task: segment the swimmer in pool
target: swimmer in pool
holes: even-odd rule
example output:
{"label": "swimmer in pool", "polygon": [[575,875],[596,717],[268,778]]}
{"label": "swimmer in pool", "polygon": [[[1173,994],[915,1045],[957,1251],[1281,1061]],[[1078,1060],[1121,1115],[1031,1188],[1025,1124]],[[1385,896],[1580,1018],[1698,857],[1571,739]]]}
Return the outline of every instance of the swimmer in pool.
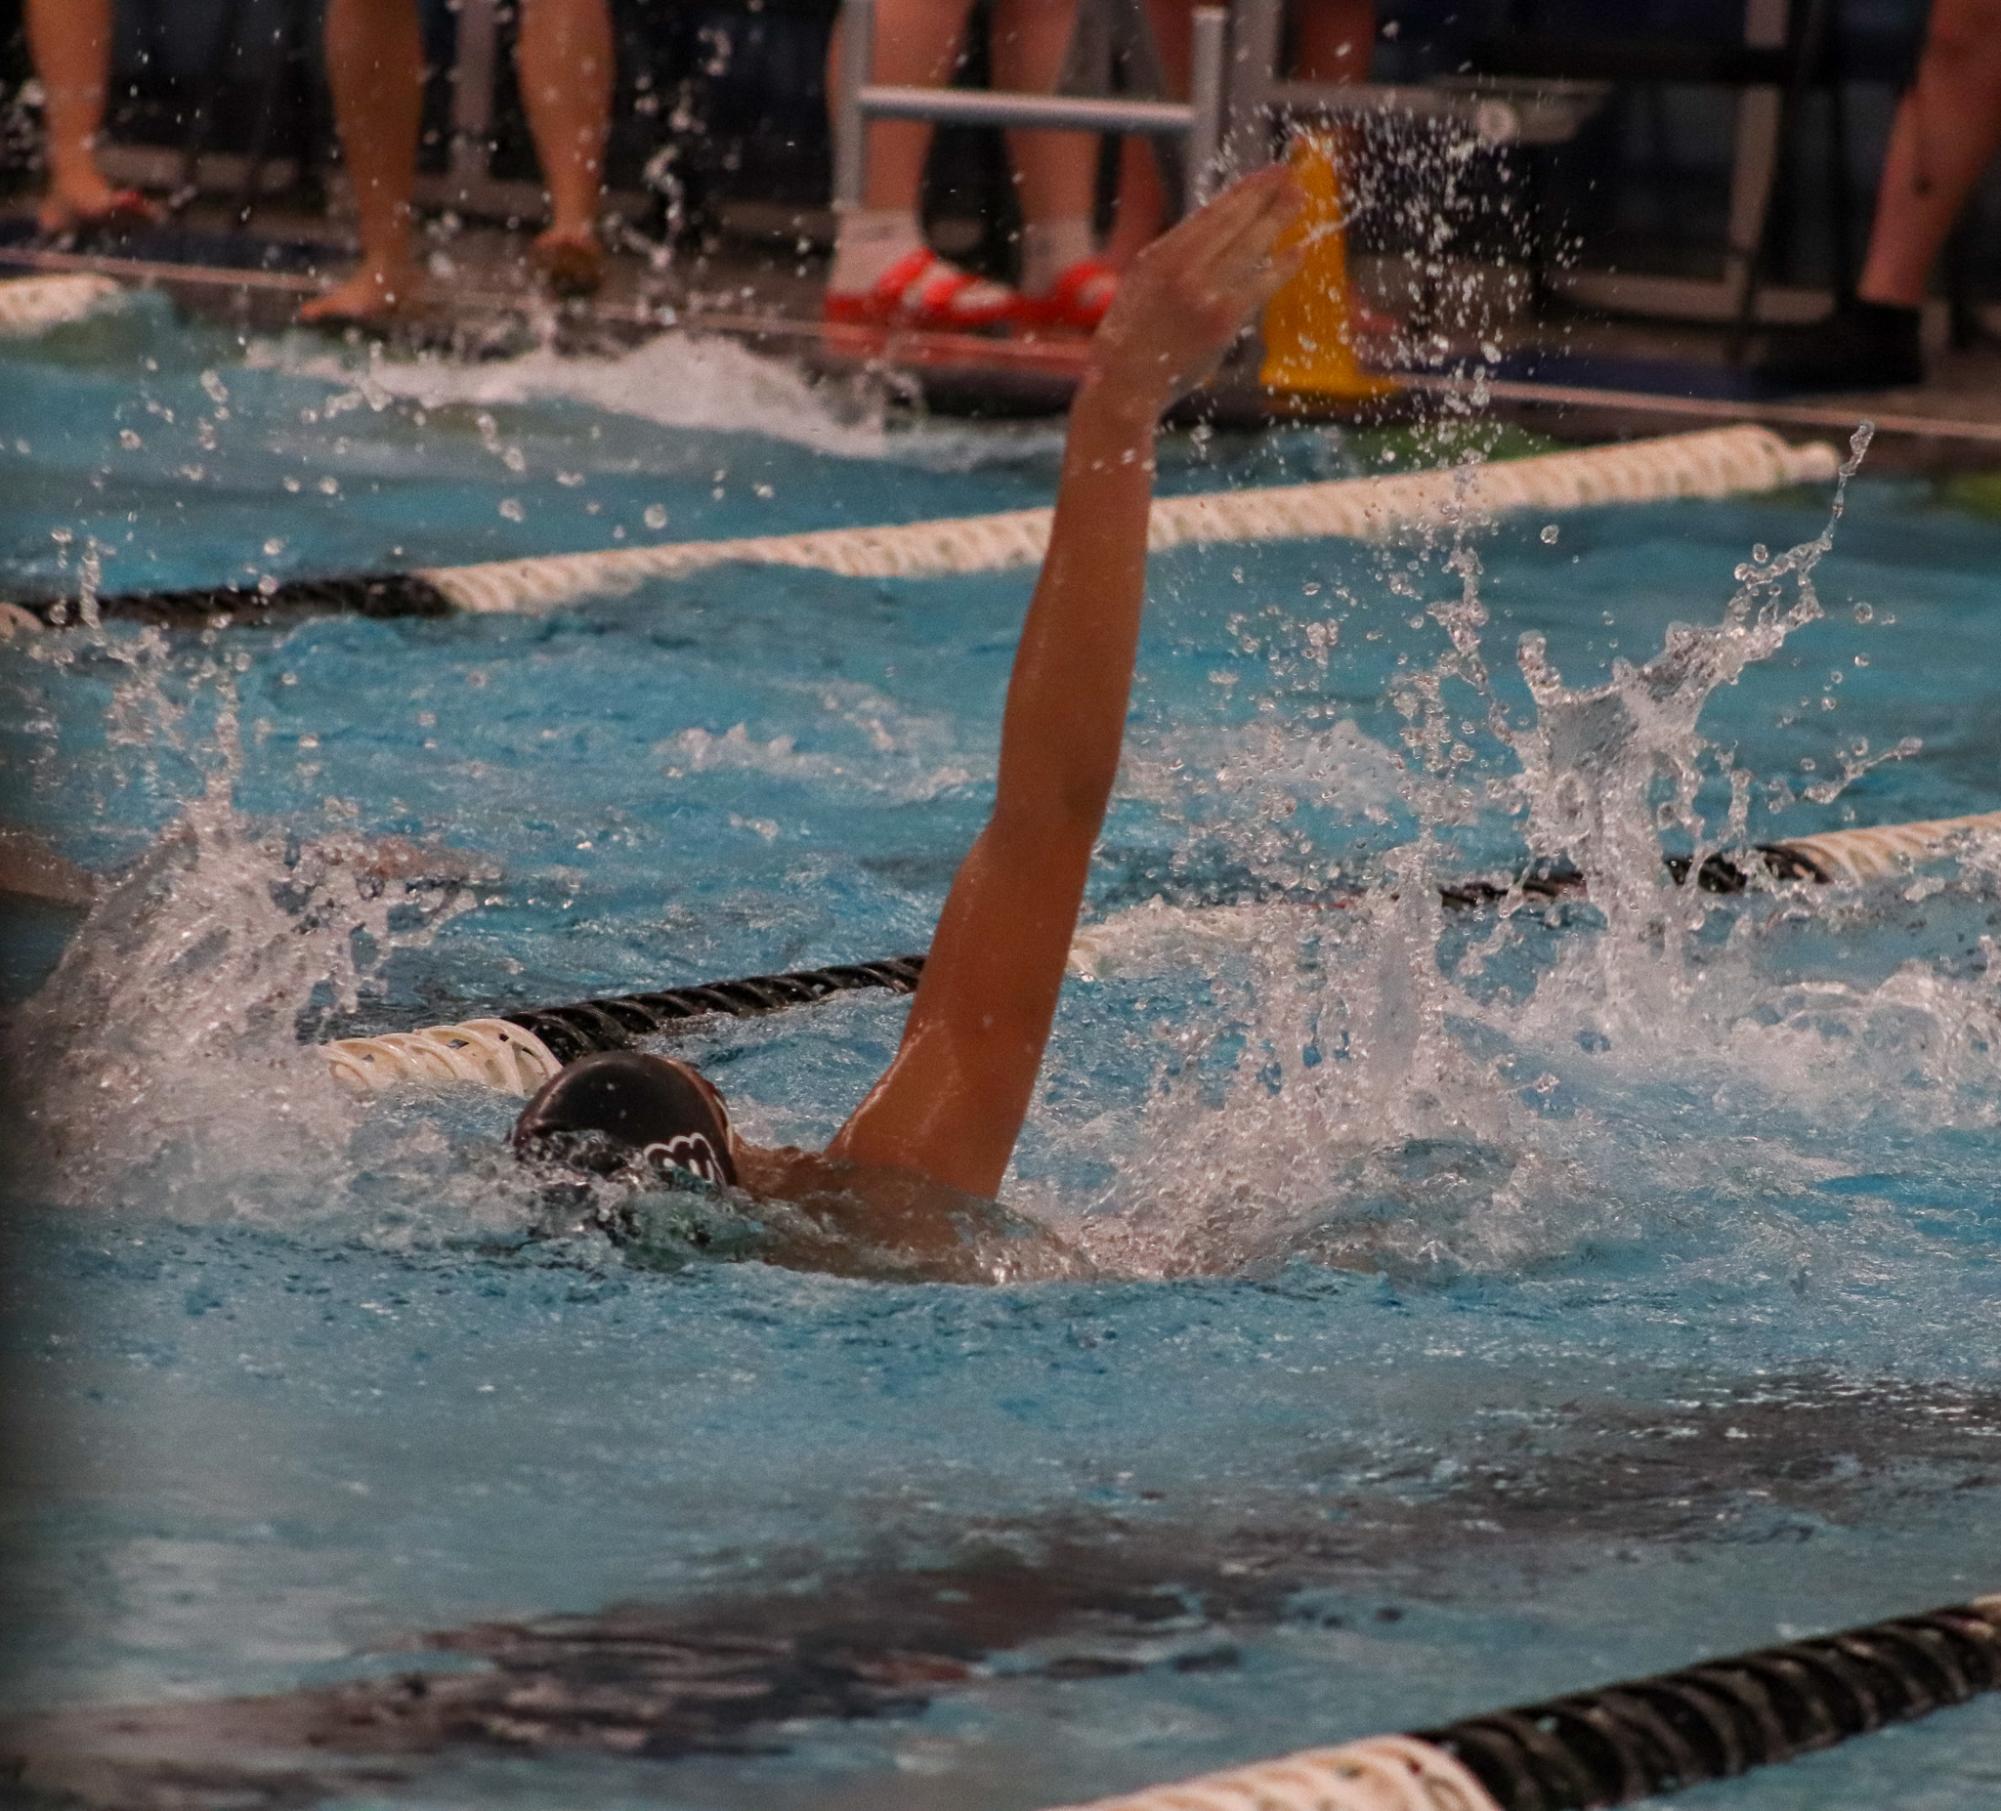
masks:
{"label": "swimmer in pool", "polygon": [[1071,414],[1050,542],[1026,616],[1006,696],[995,807],[951,885],[895,1059],[823,1152],[757,1147],[737,1136],[720,1093],[685,1062],[635,1051],[587,1056],[567,1066],[528,1103],[512,1133],[516,1152],[602,1174],[685,1176],[743,1191],[789,1229],[764,1253],[778,1262],[845,1269],[837,1254],[858,1245],[900,1255],[914,1273],[978,1281],[1072,1267],[1059,1243],[991,1210],[1029,1107],[1056,1008],[1091,858],[1118,768],[1142,611],[1157,424],[1163,410],[1212,371],[1244,325],[1298,266],[1299,251],[1279,246],[1303,199],[1286,167],[1274,166],[1244,179],[1150,246],[1133,264],[1093,342]]}

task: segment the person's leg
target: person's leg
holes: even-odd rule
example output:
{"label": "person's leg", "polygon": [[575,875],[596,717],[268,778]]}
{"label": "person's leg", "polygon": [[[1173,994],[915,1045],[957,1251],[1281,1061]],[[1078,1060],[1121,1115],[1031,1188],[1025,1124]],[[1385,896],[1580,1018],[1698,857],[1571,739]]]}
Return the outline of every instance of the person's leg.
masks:
{"label": "person's leg", "polygon": [[339,134],[356,204],[362,259],[351,277],[300,311],[301,320],[386,319],[414,305],[422,282],[412,250],[412,200],[421,121],[423,56],[416,0],[330,0],[326,25],[326,58]]}
{"label": "person's leg", "polygon": [[[1169,215],[1170,201],[1160,177],[1159,163],[1150,140],[1131,135],[1122,141],[1116,213],[1104,253],[1115,268],[1124,269],[1161,231]],[[1148,0],[1148,15],[1168,91],[1172,95],[1186,94],[1191,77],[1193,0]]]}
{"label": "person's leg", "polygon": [[[1096,253],[1092,219],[1096,195],[1097,141],[1092,135],[1040,130],[1010,132],[1008,142],[1024,219],[1021,288],[1030,296],[1048,296],[1062,285],[1075,290],[1079,326],[1092,325],[1110,301],[1116,282],[1107,272],[1087,270]],[[1055,88],[1075,23],[1078,0],[999,0],[993,19],[993,67],[996,86],[1005,91],[1047,93]]]}
{"label": "person's leg", "polygon": [[97,164],[96,145],[105,109],[112,40],[112,0],[27,0],[25,20],[30,53],[45,97],[48,191],[39,216],[45,230],[58,231],[119,212],[128,198],[110,184]]}
{"label": "person's leg", "polygon": [[1376,0],[1302,0],[1295,10],[1293,72],[1299,80],[1338,83],[1366,81],[1376,29]]}
{"label": "person's leg", "polygon": [[[878,120],[868,125],[867,175],[863,206],[839,214],[829,289],[829,313],[839,318],[891,312],[932,325],[983,324],[1003,317],[1013,306],[1013,294],[998,284],[976,282],[939,259],[927,261],[919,209],[922,180],[933,129],[927,122]],[[882,85],[938,85],[949,79],[963,32],[967,0],[878,0],[870,79]],[[842,31],[838,24],[829,49],[828,95],[838,95]],[[899,281],[906,274],[912,279],[906,290]]]}
{"label": "person's leg", "polygon": [[[967,8],[966,0],[878,0],[870,79],[880,85],[913,86],[941,85],[949,79],[959,51]],[[868,151],[864,208],[871,212],[908,212],[914,219],[933,128],[921,121],[874,121],[866,128]],[[838,95],[845,16],[830,40],[827,85],[829,99]]]}
{"label": "person's leg", "polygon": [[[1320,82],[1363,81],[1368,77],[1376,29],[1376,0],[1300,0],[1294,15],[1295,46],[1291,70],[1296,79]],[[1146,141],[1129,137],[1122,152],[1117,218],[1107,246],[1108,259],[1121,268],[1159,233],[1169,213],[1169,200],[1160,182],[1157,160]],[[1149,17],[1171,93],[1186,94],[1191,75],[1193,0],[1149,0]]]}
{"label": "person's leg", "polygon": [[595,231],[612,100],[615,50],[607,0],[524,0],[517,49],[521,91],[551,201],[551,221],[536,243],[538,256],[559,288],[584,292],[596,287],[603,263]]}
{"label": "person's leg", "polygon": [[1780,389],[1882,389],[1922,382],[1922,308],[1933,267],[1960,212],[2001,143],[2001,0],[1934,0],[1916,76],[1898,108],[1882,174],[1868,253],[1855,298],[1758,367],[1767,381]]}
{"label": "person's leg", "polygon": [[1898,108],[1879,189],[1876,215],[1858,294],[1864,301],[1906,308],[1921,307],[1931,271],[1960,212],[2001,144],[2001,0],[1935,0],[1915,81]]}

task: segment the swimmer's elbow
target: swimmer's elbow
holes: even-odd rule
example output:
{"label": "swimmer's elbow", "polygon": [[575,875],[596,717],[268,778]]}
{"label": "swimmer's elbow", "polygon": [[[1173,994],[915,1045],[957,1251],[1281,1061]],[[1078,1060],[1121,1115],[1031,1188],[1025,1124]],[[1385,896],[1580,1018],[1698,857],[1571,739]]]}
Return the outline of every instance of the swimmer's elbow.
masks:
{"label": "swimmer's elbow", "polygon": [[1004,845],[1017,845],[1024,841],[1039,843],[1079,843],[1087,848],[1095,843],[1107,813],[1115,775],[1096,776],[1068,774],[1032,792],[1003,793],[997,801],[992,823],[997,840]]}
{"label": "swimmer's elbow", "polygon": [[1058,811],[1065,825],[1095,841],[1107,814],[1116,779],[1117,767],[1114,763],[1099,772],[1081,773],[1068,777],[1060,790]]}

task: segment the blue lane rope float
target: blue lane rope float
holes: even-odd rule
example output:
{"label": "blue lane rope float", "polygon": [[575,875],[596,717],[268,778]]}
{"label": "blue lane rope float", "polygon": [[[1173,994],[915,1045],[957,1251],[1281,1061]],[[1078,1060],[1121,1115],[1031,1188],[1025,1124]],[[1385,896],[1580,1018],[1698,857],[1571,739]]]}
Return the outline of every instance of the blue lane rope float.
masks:
{"label": "blue lane rope float", "polygon": [[1408,1735],[1371,1738],[1100,1801],[1069,1811],[1599,1811],[1789,1760],[2001,1690],[2001,1595],[1702,1663],[1680,1670],[1470,1718]]}
{"label": "blue lane rope float", "polygon": [[[336,1039],[320,1046],[335,1080],[356,1093],[371,1093],[405,1081],[469,1081],[526,1094],[580,1054],[625,1047],[703,1015],[760,1016],[858,989],[913,993],[923,972],[923,955],[906,954],[875,961],[720,981],[677,989],[609,996],[410,1030]],[[1823,883],[1875,881],[1985,833],[2001,833],[2001,811],[1962,817],[1840,831],[1757,846],[1745,857],[1710,856],[1694,870],[1699,887],[1718,893],[1743,891],[1757,865],[1779,881]],[[1580,894],[1584,882],[1572,869],[1548,869],[1526,876],[1516,885],[1528,897],[1552,899]],[[1451,907],[1497,903],[1508,889],[1482,881],[1441,888],[1441,899]],[[1693,863],[1672,857],[1667,864],[1676,882],[1686,884]],[[1073,959],[1089,958],[1094,930],[1081,931]]]}
{"label": "blue lane rope float", "polygon": [[[544,556],[475,565],[175,590],[0,603],[0,627],[70,627],[94,614],[196,625],[340,611],[382,617],[544,611],[593,597],[627,594],[651,579],[675,579],[728,564],[781,565],[864,579],[925,578],[1032,567],[1046,551],[1053,511],[1041,508],[976,517]],[[1149,523],[1149,546],[1154,552],[1185,545],[1326,538],[1377,539],[1405,529],[1522,511],[1747,494],[1833,478],[1840,461],[1825,442],[1793,446],[1766,428],[1746,425],[1416,472],[1157,499]]]}

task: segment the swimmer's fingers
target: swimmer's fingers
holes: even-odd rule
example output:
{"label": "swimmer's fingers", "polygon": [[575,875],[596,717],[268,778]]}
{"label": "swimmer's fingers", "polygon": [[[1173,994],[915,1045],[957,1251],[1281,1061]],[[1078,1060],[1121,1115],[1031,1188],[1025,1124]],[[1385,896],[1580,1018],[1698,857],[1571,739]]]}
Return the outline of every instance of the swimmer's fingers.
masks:
{"label": "swimmer's fingers", "polygon": [[1191,264],[1197,271],[1212,273],[1218,283],[1237,281],[1270,255],[1280,239],[1297,220],[1305,202],[1304,193],[1288,165],[1273,165],[1236,185],[1211,208],[1220,210],[1225,201],[1239,204],[1218,215],[1216,232],[1192,250]]}
{"label": "swimmer's fingers", "polygon": [[1178,247],[1162,240],[1160,250],[1173,252],[1173,278],[1192,305],[1213,316],[1230,316],[1237,325],[1300,266],[1297,249],[1280,245],[1297,220],[1306,198],[1289,166],[1271,165],[1240,181],[1184,225],[1203,228]]}
{"label": "swimmer's fingers", "polygon": [[1287,244],[1282,241],[1293,216],[1287,211],[1274,209],[1265,212],[1220,252],[1194,280],[1202,308],[1219,319],[1227,318],[1239,327],[1302,268],[1307,249],[1303,241]]}
{"label": "swimmer's fingers", "polygon": [[1280,238],[1304,201],[1289,169],[1275,166],[1244,180],[1146,250],[1129,270],[1095,341],[1093,359],[1101,372],[1155,403],[1167,402],[1212,371],[1257,306],[1297,267],[1292,250],[1279,251]]}
{"label": "swimmer's fingers", "polygon": [[1206,275],[1206,287],[1219,301],[1228,300],[1247,313],[1261,305],[1302,268],[1308,248],[1304,243],[1283,246],[1272,243],[1246,243],[1242,244],[1227,260],[1220,260]]}
{"label": "swimmer's fingers", "polygon": [[1276,209],[1298,208],[1298,182],[1288,166],[1274,163],[1242,179],[1156,240],[1141,256],[1142,261],[1196,272],[1227,252],[1246,235],[1259,232],[1262,219]]}
{"label": "swimmer's fingers", "polygon": [[1276,167],[1277,180],[1261,183],[1253,196],[1258,205],[1234,221],[1231,232],[1206,249],[1207,257],[1190,272],[1197,288],[1213,306],[1232,308],[1242,317],[1261,305],[1300,268],[1304,254],[1303,236],[1289,245],[1286,241],[1298,219],[1304,198],[1289,169]]}

